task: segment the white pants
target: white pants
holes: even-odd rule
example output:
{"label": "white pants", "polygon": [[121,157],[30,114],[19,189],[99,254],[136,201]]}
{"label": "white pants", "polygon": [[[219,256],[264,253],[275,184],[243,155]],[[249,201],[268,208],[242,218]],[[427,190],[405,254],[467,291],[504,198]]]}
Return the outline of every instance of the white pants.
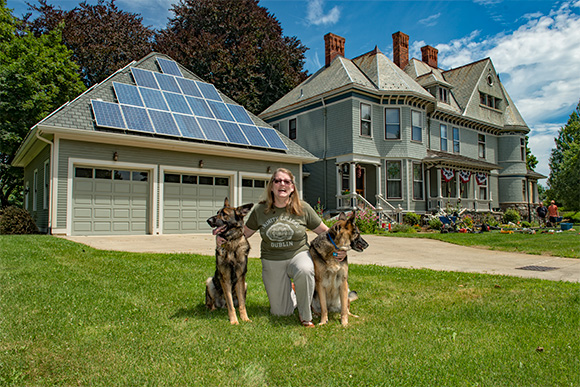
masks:
{"label": "white pants", "polygon": [[[273,315],[288,316],[293,314],[295,308],[298,307],[300,316],[303,321],[312,321],[311,304],[315,286],[314,271],[314,266],[308,250],[295,255],[292,259],[280,261],[266,260],[262,258],[262,277],[270,304],[270,311]],[[295,285],[295,293],[292,289],[292,285],[291,278]]]}

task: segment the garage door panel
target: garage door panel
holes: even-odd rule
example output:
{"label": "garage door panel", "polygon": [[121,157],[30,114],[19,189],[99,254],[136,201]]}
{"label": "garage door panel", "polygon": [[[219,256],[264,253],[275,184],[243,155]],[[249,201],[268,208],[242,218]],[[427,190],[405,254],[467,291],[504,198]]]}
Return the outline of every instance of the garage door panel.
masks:
{"label": "garage door panel", "polygon": [[130,196],[117,196],[113,197],[113,203],[115,206],[119,206],[128,207],[130,203]]}
{"label": "garage door panel", "polygon": [[113,192],[113,185],[111,181],[102,181],[100,180],[95,182],[95,189],[94,189],[96,192],[111,193]]}
{"label": "garage door panel", "polygon": [[184,210],[181,212],[182,218],[187,219],[197,219],[197,211],[195,210]]}
{"label": "garage door panel", "polygon": [[73,224],[73,231],[78,232],[88,232],[92,231],[92,222],[88,221],[82,222],[84,221],[78,221]]}
{"label": "garage door panel", "polygon": [[96,195],[95,194],[93,203],[96,205],[110,206],[112,203],[112,197],[110,196]]}
{"label": "garage door panel", "polygon": [[133,231],[146,232],[146,223],[144,222],[134,222],[132,223],[131,224],[131,230]]}
{"label": "garage door panel", "polygon": [[94,217],[97,218],[103,218],[110,219],[112,214],[112,212],[110,208],[95,208],[94,211]]}
{"label": "garage door panel", "polygon": [[201,186],[203,187],[199,187],[199,196],[204,197],[211,197],[213,196],[215,191],[214,188],[215,187],[209,187]]}
{"label": "garage door panel", "polygon": [[74,186],[74,190],[79,193],[83,192],[87,192],[92,193],[93,191],[93,182],[92,180],[82,179],[84,180],[79,180],[75,181]]}
{"label": "garage door panel", "polygon": [[79,194],[78,196],[74,197],[73,202],[74,204],[81,205],[91,205],[93,200],[93,196],[89,194]]}
{"label": "garage door panel", "polygon": [[130,213],[129,209],[114,209],[113,214],[114,219],[129,219],[130,217]]}
{"label": "garage door panel", "polygon": [[165,183],[164,188],[166,194],[169,195],[174,195],[179,196],[181,192],[180,185],[168,183]]}
{"label": "garage door panel", "polygon": [[85,218],[90,219],[92,216],[92,209],[90,208],[75,208],[73,211],[73,216],[77,218]]}
{"label": "garage door panel", "polygon": [[166,218],[171,219],[179,219],[180,217],[180,210],[178,209],[166,209],[164,212]]}
{"label": "garage door panel", "polygon": [[185,231],[193,232],[197,230],[197,221],[192,221],[190,222],[182,222],[181,229]]}
{"label": "garage door panel", "polygon": [[94,231],[97,232],[110,232],[111,230],[111,222],[95,222],[93,223]]}
{"label": "garage door panel", "polygon": [[195,197],[187,196],[182,199],[182,207],[195,207],[199,206],[198,201]]}
{"label": "garage door panel", "polygon": [[113,224],[113,230],[116,232],[121,232],[130,231],[131,229],[131,223],[129,222],[119,222],[115,221]]}
{"label": "garage door panel", "polygon": [[131,212],[132,217],[135,218],[145,218],[146,214],[146,210],[142,209],[132,209]]}

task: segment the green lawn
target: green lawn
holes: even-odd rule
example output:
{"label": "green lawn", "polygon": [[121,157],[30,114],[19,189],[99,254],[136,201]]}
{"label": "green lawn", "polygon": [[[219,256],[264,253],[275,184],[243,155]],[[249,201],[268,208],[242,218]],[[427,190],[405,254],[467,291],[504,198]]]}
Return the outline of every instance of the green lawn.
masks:
{"label": "green lawn", "polygon": [[225,310],[209,313],[204,306],[204,281],[214,270],[214,257],[182,254],[143,254],[101,251],[50,236],[0,236],[0,385],[73,385],[114,386],[118,385],[235,386],[580,386],[580,284],[467,273],[456,273],[351,265],[350,284],[361,296],[352,306],[352,312],[362,316],[343,329],[335,315],[326,326],[307,329],[299,326],[297,317],[270,317],[258,259],[250,259],[248,277],[248,312],[253,322],[230,327]]}
{"label": "green lawn", "polygon": [[540,255],[548,255],[572,258],[580,258],[580,234],[576,231],[569,231],[551,234],[544,234],[538,233],[533,235],[520,233],[508,234],[502,234],[497,231],[477,234],[449,233],[451,234],[431,233],[399,233],[387,234],[390,236],[402,237],[425,238],[434,239],[461,245],[486,248],[493,250],[509,251]]}

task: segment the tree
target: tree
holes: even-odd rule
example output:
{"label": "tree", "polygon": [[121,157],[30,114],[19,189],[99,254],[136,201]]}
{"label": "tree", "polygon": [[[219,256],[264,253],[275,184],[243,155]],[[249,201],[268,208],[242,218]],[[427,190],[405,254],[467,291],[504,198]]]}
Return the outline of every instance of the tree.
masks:
{"label": "tree", "polygon": [[306,48],[296,37],[283,37],[281,26],[277,19],[264,8],[258,5],[258,0],[181,0],[171,8],[175,15],[169,22],[166,29],[160,31],[156,39],[156,51],[165,53],[208,82],[212,83],[223,92],[254,113],[259,113],[272,104],[305,79],[307,75],[303,70]]}
{"label": "tree", "polygon": [[536,165],[537,166],[538,162],[537,158],[531,153],[531,149],[529,147],[529,138],[530,137],[526,136],[525,141],[526,162],[526,165],[528,170],[535,170]]}
{"label": "tree", "polygon": [[10,164],[20,144],[32,126],[58,107],[76,96],[85,89],[76,71],[78,66],[71,60],[71,52],[62,45],[60,31],[57,29],[38,38],[25,31],[20,31],[17,20],[6,6],[6,0],[0,0],[0,204],[2,208],[21,201],[22,181],[22,170],[11,166]]}
{"label": "tree", "polygon": [[548,180],[549,189],[548,196],[552,199],[556,200],[569,210],[580,210],[580,101],[572,113],[566,125],[559,130],[558,136],[555,140],[556,146],[552,151],[549,163],[550,169],[550,174]]}
{"label": "tree", "polygon": [[137,14],[128,13],[117,8],[114,0],[107,2],[101,0],[95,5],[90,5],[85,2],[81,2],[78,7],[68,11],[47,4],[46,0],[38,0],[38,5],[28,4],[31,10],[38,12],[40,16],[30,21],[31,13],[25,17],[25,21],[30,29],[38,36],[58,28],[61,22],[65,22],[62,31],[63,42],[73,53],[73,58],[80,67],[80,74],[85,85],[89,87],[104,80],[114,72],[131,62],[144,56],[152,50],[154,30],[142,24],[142,18]]}

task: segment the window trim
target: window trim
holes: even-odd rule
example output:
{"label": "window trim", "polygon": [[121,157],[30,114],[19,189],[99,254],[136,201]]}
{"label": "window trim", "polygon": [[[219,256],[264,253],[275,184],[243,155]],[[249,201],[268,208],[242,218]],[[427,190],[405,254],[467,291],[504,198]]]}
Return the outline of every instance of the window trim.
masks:
{"label": "window trim", "polygon": [[[460,128],[458,127],[452,127],[452,137],[453,149],[453,153],[455,153],[459,154],[461,149],[460,142]],[[455,133],[457,133],[457,137],[456,139]],[[456,148],[456,144],[457,146],[457,151]]]}
{"label": "window trim", "polygon": [[526,160],[526,141],[524,137],[520,138],[520,151],[521,161],[525,162]]}
{"label": "window trim", "polygon": [[[388,141],[399,141],[402,139],[401,132],[401,108],[397,107],[385,107],[384,110],[384,139]],[[398,137],[396,138],[388,138],[387,135],[387,125],[389,124],[387,121],[387,110],[397,110],[398,114]]]}
{"label": "window trim", "polygon": [[[423,164],[418,162],[414,162],[412,163],[413,173],[413,191],[412,195],[413,195],[412,199],[415,201],[424,201],[425,199],[425,187],[424,182],[425,180]],[[415,190],[415,186],[416,182],[421,184],[420,197],[421,198],[417,197]],[[415,177],[415,168],[418,166],[420,169],[420,176],[421,180],[416,180]]]}
{"label": "window trim", "polygon": [[[448,152],[448,128],[447,124],[440,124],[440,150],[446,152]],[[445,128],[445,137],[443,137],[443,128]],[[445,139],[445,149],[443,149],[443,147],[444,141]]]}
{"label": "window trim", "polygon": [[[423,115],[421,111],[412,109],[411,112],[411,141],[421,143],[423,142],[422,137],[423,139]],[[420,126],[415,126],[413,120],[414,114],[415,112],[418,116],[420,121]],[[418,127],[420,130],[420,139],[416,139],[414,138],[415,132],[415,128]]]}
{"label": "window trim", "polygon": [[[290,140],[294,140],[294,142],[297,138],[297,118],[293,118],[288,120],[288,136]],[[294,127],[292,130],[292,123],[294,123]]]}
{"label": "window trim", "polygon": [[[486,158],[486,135],[484,134],[478,133],[478,158],[481,159],[485,160]],[[483,138],[483,140],[480,139]],[[483,157],[482,155],[483,152]]]}
{"label": "window trim", "polygon": [[32,211],[34,212],[38,210],[37,206],[38,196],[38,169],[35,169],[33,173],[33,178],[32,199]]}
{"label": "window trim", "polygon": [[[372,138],[372,105],[366,103],[360,102],[359,107],[359,117],[360,121],[359,125],[359,135],[362,137],[368,138]],[[368,106],[370,119],[363,119],[363,105],[367,107]],[[368,122],[369,126],[369,133],[367,134],[363,133],[363,122]]]}
{"label": "window trim", "polygon": [[[387,199],[403,199],[403,184],[402,186],[403,178],[403,170],[402,172],[403,165],[402,160],[386,160],[385,166],[386,194]],[[397,163],[399,166],[399,179],[389,179],[389,163]],[[399,186],[400,196],[390,196],[388,186],[389,188],[389,181],[398,182]]]}
{"label": "window trim", "polygon": [[44,163],[44,171],[43,192],[43,210],[47,210],[49,206],[50,194],[49,196],[50,188],[50,160],[46,160]]}

